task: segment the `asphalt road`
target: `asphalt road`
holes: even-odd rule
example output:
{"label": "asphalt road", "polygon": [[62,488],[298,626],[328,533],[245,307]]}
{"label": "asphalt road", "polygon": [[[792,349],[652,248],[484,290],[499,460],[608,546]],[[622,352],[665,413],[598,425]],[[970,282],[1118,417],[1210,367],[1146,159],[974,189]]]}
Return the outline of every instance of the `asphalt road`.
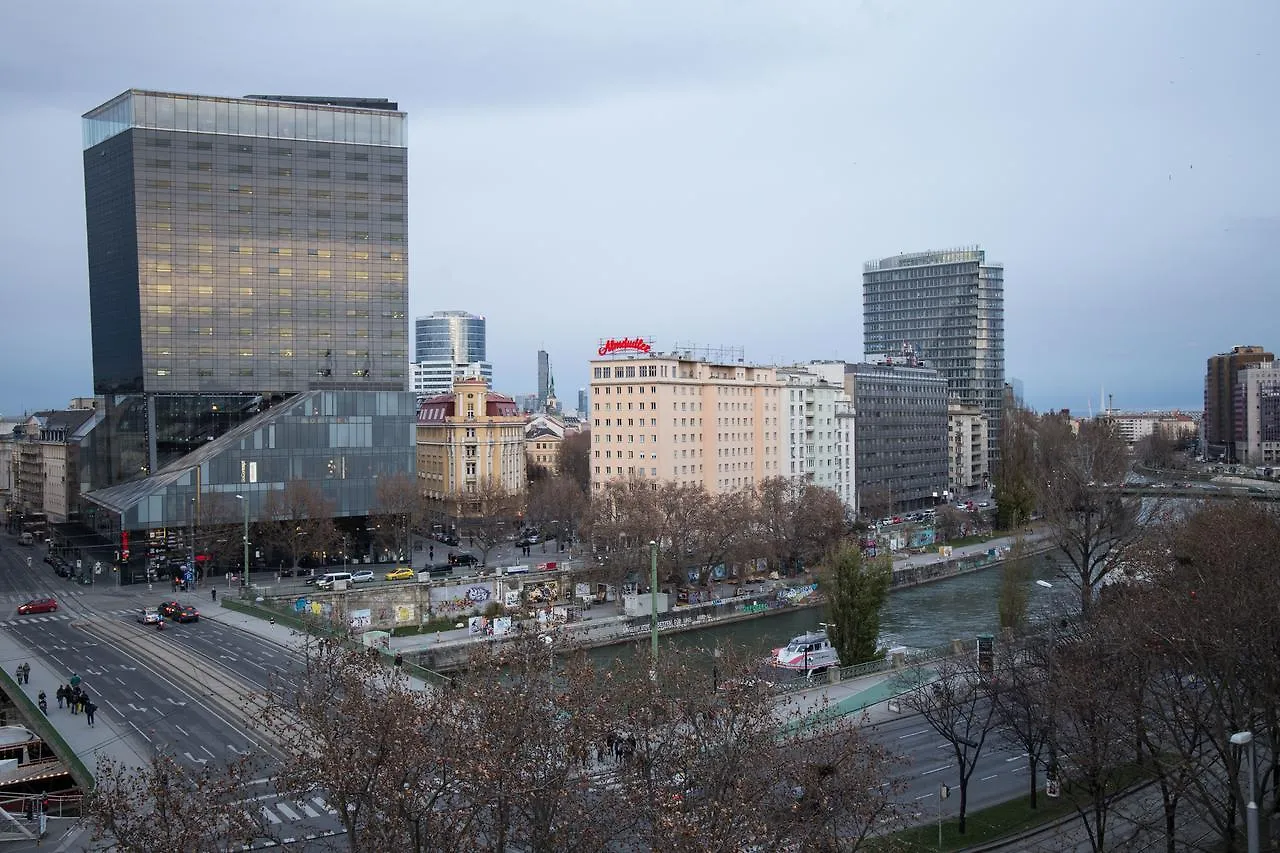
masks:
{"label": "asphalt road", "polygon": [[[138,742],[171,752],[180,763],[195,770],[251,754],[261,765],[261,778],[245,791],[244,805],[277,839],[322,837],[336,833],[340,826],[322,792],[310,792],[299,798],[277,796],[266,779],[281,754],[269,732],[263,730],[247,693],[265,690],[277,679],[299,671],[302,663],[292,652],[234,628],[206,620],[184,624],[167,623],[163,632],[136,622],[138,608],[157,605],[167,597],[161,584],[149,592],[144,585],[118,589],[109,584],[83,586],[59,577],[43,559],[44,548],[16,546],[13,537],[0,535],[0,629],[9,630],[68,679],[76,672],[99,707],[96,714],[124,722]],[[54,695],[58,684],[42,685],[50,700],[49,714],[59,726],[88,725],[84,718],[58,708]],[[51,595],[60,602],[56,613],[17,616],[16,607],[29,599]]]}
{"label": "asphalt road", "polygon": [[[940,786],[944,784],[952,788],[951,797],[942,804],[944,817],[953,818],[958,811],[959,771],[952,745],[935,732],[917,713],[867,725],[867,735],[907,761],[897,775],[906,787],[898,799],[925,819],[936,818]],[[1029,791],[1027,759],[1023,750],[992,731],[985,740],[969,784],[967,807],[970,812],[1026,795]],[[1037,776],[1043,795],[1044,778],[1042,770]]]}

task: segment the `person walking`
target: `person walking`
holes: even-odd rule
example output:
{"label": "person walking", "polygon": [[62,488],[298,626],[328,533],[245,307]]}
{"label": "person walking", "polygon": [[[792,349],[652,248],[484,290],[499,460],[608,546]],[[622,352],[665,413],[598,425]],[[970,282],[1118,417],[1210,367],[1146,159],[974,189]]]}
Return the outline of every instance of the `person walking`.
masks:
{"label": "person walking", "polygon": [[65,687],[60,684],[55,693],[58,704],[58,708],[62,709],[64,705],[64,700],[66,697]]}
{"label": "person walking", "polygon": [[69,704],[71,712],[73,715],[77,714],[80,695],[81,695],[81,691],[78,685],[77,685],[72,688],[72,694]]}
{"label": "person walking", "polygon": [[24,684],[29,684],[30,668],[31,670],[29,663],[24,662],[22,665],[22,680]]}
{"label": "person walking", "polygon": [[85,714],[89,727],[94,727],[94,716],[97,709],[97,705],[91,701],[86,700],[85,708]]}
{"label": "person walking", "polygon": [[47,715],[48,707],[45,691],[40,691],[38,695],[38,706],[41,711]]}
{"label": "person walking", "polygon": [[211,589],[211,598],[213,602],[217,602],[217,591],[216,587]]}
{"label": "person walking", "polygon": [[81,682],[81,679],[77,672],[73,674],[70,680],[70,685],[73,690],[78,687]]}

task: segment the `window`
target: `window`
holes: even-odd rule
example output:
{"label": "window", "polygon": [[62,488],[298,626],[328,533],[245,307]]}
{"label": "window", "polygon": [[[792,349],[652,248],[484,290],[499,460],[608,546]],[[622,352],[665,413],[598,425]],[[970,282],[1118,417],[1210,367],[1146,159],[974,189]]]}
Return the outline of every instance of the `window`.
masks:
{"label": "window", "polygon": [[307,155],[312,159],[330,159],[330,151],[327,149],[310,149]]}
{"label": "window", "polygon": [[287,147],[271,147],[268,152],[272,155],[290,157],[292,156],[292,149]]}
{"label": "window", "polygon": [[369,173],[365,172],[346,172],[346,180],[353,181],[368,181],[369,177]]}

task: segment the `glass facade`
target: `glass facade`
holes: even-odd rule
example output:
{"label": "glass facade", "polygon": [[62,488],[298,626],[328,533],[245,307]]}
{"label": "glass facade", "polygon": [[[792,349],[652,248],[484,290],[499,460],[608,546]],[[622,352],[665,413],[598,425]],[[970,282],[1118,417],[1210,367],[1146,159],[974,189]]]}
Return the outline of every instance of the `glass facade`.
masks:
{"label": "glass facade", "polygon": [[438,311],[429,316],[417,318],[415,324],[415,362],[451,362],[455,364],[470,364],[486,362],[486,318],[459,311]]}
{"label": "glass facade", "polygon": [[380,109],[363,109],[306,102],[256,98],[232,98],[135,90],[131,90],[84,114],[82,125],[83,147],[87,150],[115,136],[135,128],[288,140],[399,147],[407,146],[405,114],[396,110]]}
{"label": "glass facade", "polygon": [[858,488],[861,495],[878,494],[890,496],[900,510],[935,506],[948,486],[948,383],[935,370],[891,365],[861,363],[846,366],[846,386],[850,392],[856,417],[854,421],[854,454]]}
{"label": "glass facade", "polygon": [[946,379],[951,398],[959,403],[979,406],[989,421],[988,448],[992,466],[997,464],[1004,384],[1003,266],[987,263],[981,249],[960,249],[899,255],[864,265],[864,352],[867,357],[896,354],[904,343],[912,345],[915,353]]}
{"label": "glass facade", "polygon": [[319,487],[337,517],[366,516],[376,504],[377,478],[415,474],[416,403],[413,394],[406,392],[315,391],[297,396],[261,414],[254,422],[245,424],[174,463],[147,480],[96,491],[90,500],[119,515],[121,530],[138,530],[187,525],[193,497],[221,493],[232,498],[237,494],[248,497],[250,518],[258,519],[265,495],[294,481],[304,481]]}
{"label": "glass facade", "polygon": [[[85,115],[83,123],[88,251],[95,393],[107,397],[103,425],[91,436],[86,481],[101,489],[156,473],[183,461],[252,419],[309,392],[370,393],[373,399],[398,399],[408,392],[407,171],[403,115],[387,101],[348,99],[232,99],[131,90]],[[412,466],[413,438],[409,429],[404,437],[404,465]],[[314,435],[297,445],[310,448]]]}

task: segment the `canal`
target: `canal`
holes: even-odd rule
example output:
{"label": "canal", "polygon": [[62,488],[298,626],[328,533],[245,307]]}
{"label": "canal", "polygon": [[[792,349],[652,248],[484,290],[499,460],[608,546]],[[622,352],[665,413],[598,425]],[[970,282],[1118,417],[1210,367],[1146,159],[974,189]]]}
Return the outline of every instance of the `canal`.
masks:
{"label": "canal", "polygon": [[[882,612],[880,644],[886,648],[905,647],[909,650],[936,647],[955,639],[971,640],[978,635],[999,633],[998,601],[1002,569],[998,566],[890,593]],[[659,637],[660,648],[709,650],[734,646],[753,657],[767,655],[771,649],[785,644],[792,637],[816,628],[826,617],[823,607],[790,610],[777,615]],[[1028,610],[1033,620],[1053,612],[1066,613],[1077,599],[1073,589],[1060,576],[1057,562],[1046,555],[1032,557],[1033,574],[1028,584]],[[638,646],[647,649],[649,640],[646,633],[634,643],[597,648],[588,653],[597,666],[606,666],[620,655],[632,655]],[[1037,585],[1037,579],[1054,584],[1051,590]]]}

